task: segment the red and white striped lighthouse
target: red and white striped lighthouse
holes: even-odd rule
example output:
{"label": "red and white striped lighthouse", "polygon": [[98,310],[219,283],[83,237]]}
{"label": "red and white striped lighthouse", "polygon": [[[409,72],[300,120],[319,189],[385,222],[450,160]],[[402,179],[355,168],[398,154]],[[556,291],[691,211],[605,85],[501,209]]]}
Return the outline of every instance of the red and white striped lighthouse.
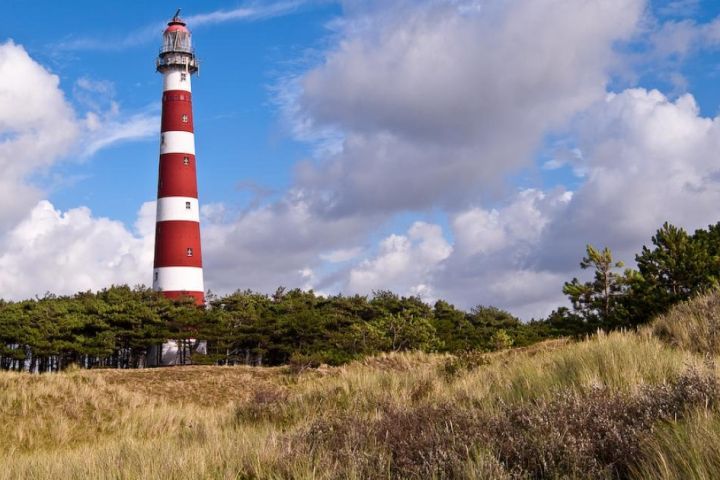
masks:
{"label": "red and white striped lighthouse", "polygon": [[153,280],[153,288],[169,298],[192,296],[198,305],[204,305],[204,293],[195,152],[191,90],[191,76],[198,71],[198,63],[192,47],[190,32],[177,11],[163,34],[163,43],[156,63],[157,69],[163,76],[163,90],[160,153]]}

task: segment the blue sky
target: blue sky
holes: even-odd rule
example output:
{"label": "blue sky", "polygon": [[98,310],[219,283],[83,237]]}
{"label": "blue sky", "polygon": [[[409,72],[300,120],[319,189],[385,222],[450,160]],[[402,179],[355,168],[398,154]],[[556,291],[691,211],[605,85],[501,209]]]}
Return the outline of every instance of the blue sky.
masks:
{"label": "blue sky", "polygon": [[[272,106],[271,89],[279,76],[291,69],[306,52],[322,45],[328,34],[325,24],[341,11],[336,4],[288,7],[281,15],[266,19],[231,20],[194,27],[197,51],[202,63],[201,77],[194,82],[197,145],[204,163],[199,179],[204,202],[230,202],[242,205],[251,196],[243,184],[252,182],[274,190],[284,189],[290,180],[293,162],[307,155],[308,147],[293,140],[285,130]],[[165,20],[174,13],[174,2],[126,2],[112,5],[73,1],[73,9],[53,1],[31,5],[27,2],[11,2],[9,23],[3,26],[3,35],[26,47],[29,54],[60,77],[62,87],[78,112],[87,111],[86,96],[101,104],[109,100],[105,92],[74,92],[78,81],[86,80],[108,84],[113,100],[120,105],[120,119],[139,114],[158,115],[162,79],[154,70],[154,62]],[[149,135],[137,141],[120,143],[78,162],[71,159],[51,172],[73,180],[70,188],[54,188],[50,198],[57,207],[65,209],[82,204],[91,204],[94,214],[134,222],[137,206],[155,195],[157,136]],[[243,3],[206,2],[186,2],[184,13],[189,16],[243,8]],[[53,185],[53,178],[37,178]],[[257,3],[258,10],[269,7]]]}
{"label": "blue sky", "polygon": [[[666,219],[691,230],[718,221],[720,127],[716,126],[720,103],[720,4],[707,0],[606,0],[401,0],[281,1],[248,2],[190,1],[180,5],[193,33],[202,71],[193,84],[206,285],[222,294],[240,287],[269,292],[280,286],[311,288],[323,293],[368,293],[380,289],[449,300],[464,308],[487,303],[506,308],[524,318],[541,317],[563,302],[562,282],[580,274],[577,266],[587,242],[609,247],[627,263]],[[148,283],[151,272],[161,79],[153,68],[163,26],[179,5],[169,2],[57,2],[4,1],[0,38],[0,164],[7,173],[0,181],[0,200],[6,207],[0,218],[0,290],[5,298],[23,298],[51,290],[62,294],[119,283]]]}

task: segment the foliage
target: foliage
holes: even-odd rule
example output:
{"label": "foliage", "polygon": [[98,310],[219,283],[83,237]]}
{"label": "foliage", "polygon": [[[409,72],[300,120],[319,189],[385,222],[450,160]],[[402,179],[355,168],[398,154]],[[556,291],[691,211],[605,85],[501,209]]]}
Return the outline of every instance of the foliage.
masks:
{"label": "foliage", "polygon": [[710,227],[706,230],[700,229],[691,235],[681,228],[665,223],[652,238],[653,248],[643,247],[642,252],[635,257],[639,272],[638,280],[632,286],[632,296],[629,306],[636,319],[636,323],[642,323],[665,311],[674,304],[716,287],[720,278],[720,257],[717,252],[720,247],[720,223]]}
{"label": "foliage", "polygon": [[606,326],[614,326],[621,324],[626,312],[621,308],[621,304],[617,299],[624,294],[632,274],[628,270],[623,274],[617,273],[613,270],[624,267],[623,261],[615,261],[610,250],[606,247],[601,251],[590,244],[586,246],[586,255],[580,263],[582,269],[592,268],[594,272],[593,281],[581,282],[576,278],[564,284],[563,291],[569,298],[576,312],[584,318],[590,324]]}
{"label": "foliage", "polygon": [[18,302],[0,303],[0,369],[39,372],[61,370],[72,364],[85,368],[137,368],[147,365],[150,348],[170,338],[180,343],[200,338],[208,341],[208,355],[193,355],[193,363],[231,365],[275,365],[290,364],[299,369],[325,364],[338,365],[374,353],[412,350],[452,352],[495,349],[497,342],[492,335],[500,328],[506,328],[505,344],[527,344],[541,339],[532,325],[526,326],[508,313],[492,307],[477,307],[469,313],[440,300],[432,308],[417,297],[402,297],[387,291],[375,292],[372,298],[361,296],[319,296],[311,291],[278,289],[272,296],[248,291],[238,291],[223,297],[210,295],[208,309],[197,308],[191,300],[171,301],[144,287],[114,286],[96,293],[84,292],[71,296],[51,296]]}
{"label": "foliage", "polygon": [[511,347],[513,343],[512,339],[504,329],[497,329],[491,337],[490,342],[494,350],[505,350]]}
{"label": "foliage", "polygon": [[696,231],[691,235],[681,228],[665,223],[651,239],[651,247],[646,246],[634,257],[638,269],[625,269],[622,273],[615,271],[624,266],[622,262],[614,260],[611,251],[607,248],[600,250],[589,244],[580,265],[584,269],[593,269],[594,275],[591,281],[581,282],[576,278],[565,284],[563,290],[573,305],[573,314],[586,325],[585,330],[627,328],[647,323],[655,317],[668,311],[672,306],[718,287],[720,280],[720,223]]}

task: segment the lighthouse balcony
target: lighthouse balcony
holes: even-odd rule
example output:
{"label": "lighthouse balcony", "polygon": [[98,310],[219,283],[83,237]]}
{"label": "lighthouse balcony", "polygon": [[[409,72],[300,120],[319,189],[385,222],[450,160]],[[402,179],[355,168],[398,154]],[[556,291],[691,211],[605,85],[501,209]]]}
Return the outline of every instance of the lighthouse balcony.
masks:
{"label": "lighthouse balcony", "polygon": [[161,55],[156,62],[156,67],[158,71],[162,71],[163,69],[175,66],[180,66],[191,72],[196,72],[199,68],[199,63],[193,53],[188,53],[175,51],[171,51]]}

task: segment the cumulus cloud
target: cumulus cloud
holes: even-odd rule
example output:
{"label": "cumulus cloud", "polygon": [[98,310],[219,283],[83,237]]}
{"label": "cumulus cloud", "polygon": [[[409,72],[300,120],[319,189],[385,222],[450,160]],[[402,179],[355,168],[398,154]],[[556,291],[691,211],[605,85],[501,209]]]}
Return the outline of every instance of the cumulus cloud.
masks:
{"label": "cumulus cloud", "polygon": [[220,222],[205,222],[203,226],[203,244],[204,266],[209,287],[215,291],[225,292],[239,288],[249,288],[260,291],[273,291],[279,286],[293,287],[308,286],[309,272],[321,265],[323,256],[330,261],[343,261],[356,252],[346,245],[364,237],[371,228],[377,225],[377,218],[371,216],[333,219],[315,215],[303,195],[298,192],[290,192],[284,199],[271,204],[258,207],[233,218],[225,218]]}
{"label": "cumulus cloud", "polygon": [[392,284],[394,290],[399,293],[420,296],[432,299],[433,292],[430,283],[432,272],[436,270],[439,264],[450,255],[453,249],[444,237],[440,226],[417,221],[411,226],[406,235],[392,235],[381,241],[376,257],[366,260],[350,270],[347,287],[350,292],[366,293]]}
{"label": "cumulus cloud", "polygon": [[0,45],[0,156],[0,201],[7,207],[0,210],[0,233],[14,225],[43,197],[43,192],[28,180],[34,175],[48,174],[52,166],[69,157],[87,158],[102,149],[122,141],[135,140],[155,134],[159,123],[157,112],[150,110],[130,115],[127,120],[120,120],[120,106],[113,98],[113,85],[109,82],[80,78],[73,87],[73,94],[79,105],[88,109],[83,119],[79,118],[76,111],[67,100],[57,77],[31,58],[23,47],[9,41]]}
{"label": "cumulus cloud", "polygon": [[5,207],[0,212],[0,231],[20,219],[41,196],[41,192],[27,183],[26,177],[36,171],[46,169],[69,151],[79,134],[74,111],[66,101],[59,85],[59,79],[33,60],[21,46],[9,41],[0,45],[0,132],[0,200]]}
{"label": "cumulus cloud", "polygon": [[493,305],[508,309],[523,319],[539,318],[565,302],[561,290],[562,282],[568,279],[566,273],[539,267],[540,245],[547,228],[562,215],[572,200],[572,194],[561,190],[546,192],[531,189],[519,192],[508,204],[500,208],[488,210],[476,207],[455,214],[451,221],[452,241],[439,225],[415,222],[405,234],[392,234],[381,241],[377,253],[347,270],[341,284],[342,291],[368,293],[374,290],[389,289],[404,295],[418,295],[430,302],[443,297],[464,309],[477,305]]}
{"label": "cumulus cloud", "polygon": [[[123,134],[119,136],[112,133],[118,125],[119,106],[113,99],[112,83],[81,78],[74,84],[73,93],[79,105],[89,110],[84,118],[79,118],[76,111],[68,102],[59,84],[59,79],[30,57],[23,47],[9,41],[0,45],[0,168],[0,203],[4,207],[0,212],[0,288],[5,298],[17,298],[45,292],[68,293],[81,289],[98,288],[114,283],[139,283],[150,274],[154,220],[148,225],[150,206],[143,206],[136,232],[128,231],[121,222],[93,217],[89,209],[82,207],[61,212],[43,197],[45,192],[32,184],[32,178],[38,175],[53,177],[52,166],[72,156],[88,156],[119,141],[146,136],[152,123],[154,133],[159,123],[157,116],[135,115],[121,125]],[[58,178],[52,182],[61,183],[68,179]]]}
{"label": "cumulus cloud", "polygon": [[720,200],[720,171],[715,157],[720,145],[720,118],[701,117],[693,96],[685,95],[673,101],[656,90],[630,89],[618,94],[610,94],[587,111],[573,132],[581,151],[587,178],[576,192],[527,190],[519,193],[505,207],[493,210],[474,208],[456,215],[452,223],[455,244],[453,253],[442,265],[441,275],[434,277],[442,294],[462,305],[488,303],[502,306],[526,318],[543,316],[563,302],[561,284],[579,273],[577,266],[587,243],[610,247],[619,258],[632,265],[633,257],[666,220],[692,231],[718,221],[717,205]]}
{"label": "cumulus cloud", "polygon": [[346,2],[349,17],[338,23],[339,42],[325,56],[321,64],[300,77],[301,93],[285,100],[307,138],[309,126],[343,132],[343,151],[316,162],[308,162],[297,168],[298,185],[322,192],[322,208],[339,215],[368,210],[389,212],[441,204],[455,204],[491,190],[499,178],[531,163],[532,154],[548,131],[561,127],[575,114],[603,97],[610,73],[619,63],[613,44],[633,37],[643,13],[644,0],[613,0],[602,2],[578,2],[574,0],[522,0],[511,2],[497,0],[486,2],[393,2]]}
{"label": "cumulus cloud", "polygon": [[561,291],[563,274],[539,266],[541,252],[539,245],[554,221],[563,215],[573,197],[571,193],[560,189],[548,192],[530,189],[518,192],[505,206],[489,210],[476,207],[457,213],[452,220],[452,232],[455,239],[455,248],[453,253],[443,264],[441,269],[434,279],[442,296],[466,308],[479,304],[501,306],[526,319],[547,314],[555,307],[564,303]]}
{"label": "cumulus cloud", "polygon": [[464,255],[489,254],[499,251],[510,246],[515,250],[522,249],[523,245],[529,245],[537,241],[548,222],[548,214],[557,210],[558,206],[562,206],[568,203],[572,197],[571,192],[560,191],[554,192],[549,195],[538,190],[528,189],[518,193],[513,202],[501,209],[486,210],[478,207],[461,212],[453,218],[453,230],[458,248]]}
{"label": "cumulus cloud", "polygon": [[4,298],[17,299],[30,297],[47,292],[66,294],[123,283],[131,284],[148,283],[151,274],[154,228],[154,202],[145,203],[140,210],[135,232],[129,231],[121,222],[94,217],[88,208],[82,207],[60,212],[50,202],[43,200],[34,207],[26,218],[6,234],[2,242],[3,253],[0,257],[0,288]]}
{"label": "cumulus cloud", "polygon": [[434,233],[436,256],[416,255],[412,230],[406,235],[392,235],[383,240],[378,254],[350,270],[344,282],[360,291],[388,288],[408,294],[418,291],[418,285],[465,308],[478,304],[491,304],[506,308],[525,319],[542,317],[566,301],[561,292],[563,282],[578,274],[578,264],[587,243],[610,247],[619,258],[632,265],[633,257],[665,220],[691,230],[720,221],[717,206],[720,202],[720,170],[715,155],[720,147],[720,118],[701,117],[694,98],[687,94],[672,101],[656,90],[631,89],[615,94],[609,94],[586,111],[570,133],[577,143],[579,152],[577,160],[587,176],[576,191],[527,189],[518,192],[497,208],[471,207],[451,215],[450,231],[443,234],[438,226]]}
{"label": "cumulus cloud", "polygon": [[689,93],[672,101],[656,90],[631,89],[618,94],[611,94],[588,111],[577,125],[576,132],[588,174],[563,216],[554,223],[544,244],[544,264],[567,269],[567,257],[580,256],[584,241],[608,245],[627,261],[665,220],[692,230],[719,221],[716,208],[720,193],[716,156],[720,143],[720,119],[701,116],[694,98]]}

